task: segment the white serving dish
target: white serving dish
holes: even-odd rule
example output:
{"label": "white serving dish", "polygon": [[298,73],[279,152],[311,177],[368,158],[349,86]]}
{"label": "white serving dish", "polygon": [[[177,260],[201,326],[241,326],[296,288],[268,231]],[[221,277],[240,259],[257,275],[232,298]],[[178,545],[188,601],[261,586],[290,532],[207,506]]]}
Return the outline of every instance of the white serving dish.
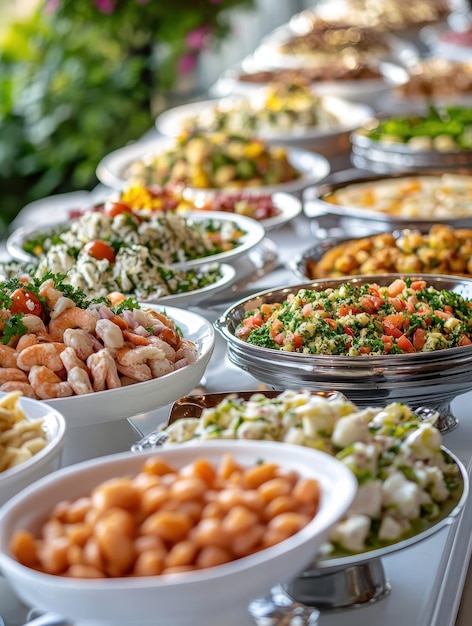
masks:
{"label": "white serving dish", "polygon": [[[48,442],[46,446],[26,461],[0,473],[0,506],[6,502],[16,494],[36,480],[56,470],[60,467],[66,432],[66,421],[63,415],[56,409],[42,402],[21,396],[18,404],[25,414],[28,420],[32,421],[42,419]],[[0,398],[10,395],[0,391]]]}
{"label": "white serving dish", "polygon": [[[211,220],[221,223],[223,228],[225,224],[235,224],[243,233],[234,247],[227,251],[195,259],[170,264],[176,268],[186,269],[212,263],[226,263],[231,262],[246,254],[253,248],[260,244],[266,234],[263,224],[249,217],[237,214],[213,211],[194,211],[182,215],[182,218],[190,220],[195,223],[204,222]],[[25,241],[54,228],[66,225],[62,224],[49,225],[45,228],[39,228],[35,225],[29,224],[13,231],[6,241],[6,249],[13,258],[23,261],[34,261],[36,257],[30,254],[23,249]],[[83,244],[87,243],[84,237]]]}
{"label": "white serving dish", "polygon": [[179,308],[142,303],[142,307],[164,312],[167,316],[173,319],[185,338],[195,343],[198,350],[198,358],[194,363],[158,378],[114,389],[63,398],[56,398],[43,401],[64,414],[69,429],[126,419],[135,415],[164,406],[181,396],[185,391],[189,391],[198,384],[203,375],[214,348],[215,336],[211,323],[198,314]]}
{"label": "white serving dish", "polygon": [[[281,144],[291,144],[301,140],[305,142],[337,135],[339,133],[350,131],[361,125],[374,114],[373,109],[367,105],[350,102],[341,98],[323,94],[324,105],[327,110],[339,118],[339,124],[334,127],[315,126],[291,129],[277,129],[254,131],[265,140]],[[236,105],[241,98],[228,97],[220,100],[209,100],[181,105],[167,110],[160,114],[156,121],[157,130],[165,136],[170,137],[178,137],[182,132],[187,120],[213,108],[218,107],[229,109]],[[264,98],[264,88],[258,88],[250,97],[256,101]],[[318,86],[314,91],[319,91]]]}
{"label": "white serving dish", "polygon": [[319,480],[321,488],[321,503],[318,513],[306,527],[288,539],[272,547],[224,565],[176,575],[82,580],[44,574],[19,564],[11,555],[9,545],[13,532],[21,527],[35,531],[57,502],[63,499],[71,500],[89,493],[94,486],[110,478],[139,472],[145,458],[157,453],[127,453],[94,460],[57,472],[26,489],[2,508],[0,516],[0,568],[14,590],[27,605],[64,615],[78,626],[150,626],[158,620],[160,626],[174,626],[188,623],[189,615],[198,615],[198,622],[207,626],[239,626],[247,617],[247,605],[252,599],[268,592],[273,585],[290,580],[314,557],[331,528],[343,515],[352,501],[358,487],[352,473],[338,461],[319,451],[271,442],[233,442],[208,442],[199,446],[184,445],[160,451],[159,455],[174,467],[182,467],[196,458],[205,457],[215,464],[226,453],[232,454],[238,462],[251,466],[262,458]]}
{"label": "white serving dish", "polygon": [[[126,176],[126,171],[132,163],[150,155],[156,154],[169,148],[174,145],[176,139],[167,137],[136,142],[123,147],[108,154],[98,164],[96,175],[101,183],[115,189],[123,189],[128,183]],[[330,173],[330,165],[327,159],[318,153],[292,148],[287,148],[288,161],[301,172],[302,176],[293,181],[275,185],[247,188],[252,192],[267,193],[299,191],[309,185],[318,182]],[[203,190],[192,188],[196,192]],[[216,191],[214,188],[206,191]]]}

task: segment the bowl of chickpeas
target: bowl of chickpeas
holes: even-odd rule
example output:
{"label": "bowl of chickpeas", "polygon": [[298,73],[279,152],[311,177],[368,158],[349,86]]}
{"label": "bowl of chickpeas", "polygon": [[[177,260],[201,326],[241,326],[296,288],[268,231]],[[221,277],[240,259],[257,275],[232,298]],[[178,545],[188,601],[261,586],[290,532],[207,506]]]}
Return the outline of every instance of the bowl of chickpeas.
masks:
{"label": "bowl of chickpeas", "polygon": [[[158,616],[159,626],[188,623],[189,615],[198,615],[198,623],[236,626],[248,622],[248,602],[267,593],[275,585],[292,579],[314,558],[333,525],[342,518],[356,495],[357,485],[353,473],[340,462],[324,452],[277,442],[241,441],[214,441],[138,453],[127,452],[87,461],[56,472],[25,489],[0,510],[0,568],[18,595],[27,605],[53,611],[78,624],[152,626]],[[273,503],[282,493],[286,495],[283,508]]]}
{"label": "bowl of chickpeas", "polygon": [[470,390],[472,379],[472,278],[453,275],[410,273],[384,273],[378,274],[330,277],[259,292],[232,305],[215,322],[215,327],[226,341],[229,361],[272,389],[300,388],[321,391],[337,390],[361,407],[377,406],[386,402],[405,402],[413,406],[430,406],[440,413],[440,431],[445,432],[457,426],[457,420],[451,411],[450,404],[455,397]]}
{"label": "bowl of chickpeas", "polygon": [[60,412],[46,404],[33,399],[24,397],[18,392],[0,392],[0,506],[34,481],[56,470],[60,467],[66,432],[66,425],[64,417]]}

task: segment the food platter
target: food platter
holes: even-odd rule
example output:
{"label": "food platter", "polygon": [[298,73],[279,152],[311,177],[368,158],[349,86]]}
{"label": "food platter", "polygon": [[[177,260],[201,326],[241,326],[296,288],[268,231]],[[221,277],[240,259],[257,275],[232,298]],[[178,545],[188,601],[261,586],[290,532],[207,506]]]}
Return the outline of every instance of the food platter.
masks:
{"label": "food platter", "polygon": [[[409,271],[413,273],[419,270],[423,273],[435,273],[460,275],[471,277],[467,260],[469,256],[466,250],[465,240],[472,238],[472,229],[460,229],[456,232],[447,226],[437,227],[425,234],[409,229],[400,230],[358,237],[338,237],[318,242],[289,260],[287,265],[296,276],[303,280],[313,280],[326,277],[351,276],[372,272],[381,274],[390,272]],[[453,262],[452,268],[448,263],[448,258]],[[446,239],[442,239],[442,244],[438,247],[443,235]],[[461,257],[461,251],[466,253]]]}
{"label": "food platter", "polygon": [[[442,451],[447,463],[454,467],[458,477],[458,483],[450,498],[442,505],[439,515],[432,521],[415,529],[414,533],[403,537],[385,546],[372,548],[354,553],[340,551],[334,555],[323,553],[297,577],[285,586],[288,596],[294,601],[326,611],[344,609],[381,599],[390,592],[390,586],[385,579],[381,559],[393,553],[410,547],[426,539],[453,522],[465,504],[469,489],[468,475],[461,461],[452,453],[443,446]],[[224,420],[224,410],[231,411],[229,404],[224,408],[228,393],[184,396],[175,402],[170,409],[167,424],[163,424],[135,445],[135,452],[161,446],[172,447],[172,443],[166,445],[166,425],[174,429],[173,433],[184,433],[184,430],[178,430],[180,421],[197,422],[205,411],[210,411],[216,407],[214,418]],[[241,400],[245,403],[256,397],[276,398],[293,393],[273,390],[234,392],[235,406]],[[335,403],[344,402],[343,395],[333,391],[312,391],[310,395]],[[257,399],[247,415],[247,423],[251,423],[254,418],[253,412],[257,404]],[[427,410],[419,408],[417,416],[427,418]],[[193,437],[186,445],[192,445],[197,442]],[[205,427],[201,427],[200,434],[205,433]],[[357,581],[358,587],[352,584],[353,579]],[[207,421],[209,432],[212,426]],[[228,426],[227,437],[232,426]],[[269,411],[263,415],[270,415]]]}
{"label": "food platter", "polygon": [[[358,176],[354,179],[343,180],[339,182],[322,184],[305,189],[303,196],[305,216],[310,217],[317,217],[321,214],[328,214],[362,222],[367,230],[375,225],[380,226],[385,230],[399,228],[419,228],[424,231],[435,224],[448,224],[454,227],[470,226],[472,215],[469,211],[470,206],[466,189],[472,178],[467,170],[447,173],[438,168],[429,168],[422,170],[415,168],[410,171],[404,170],[386,175],[381,173]],[[449,194],[433,193],[435,187],[451,190]],[[450,200],[442,202],[447,194]],[[340,200],[351,197],[350,201]],[[424,197],[420,194],[424,187]]]}
{"label": "food platter", "polygon": [[[128,183],[126,172],[132,163],[165,150],[175,145],[175,139],[169,138],[159,138],[146,141],[136,142],[114,151],[103,158],[98,165],[96,175],[103,184],[115,189],[123,189]],[[326,158],[316,153],[293,148],[287,148],[287,156],[290,164],[300,171],[302,175],[294,181],[272,185],[256,187],[251,187],[252,192],[268,193],[283,192],[295,192],[319,181],[329,174],[330,166]],[[201,189],[193,188],[194,192],[202,191]]]}
{"label": "food platter", "polygon": [[[363,102],[368,104],[379,97],[387,94],[406,80],[406,71],[401,71],[388,73],[383,71],[383,62],[376,71],[378,76],[366,78],[358,77],[354,78],[336,77],[332,79],[325,78],[312,80],[311,85],[315,92],[324,96],[332,96],[354,102]],[[258,70],[251,57],[248,57],[242,61],[240,66],[230,68],[223,73],[209,92],[217,97],[224,97],[239,94],[249,96],[258,90],[282,79],[286,81],[289,80],[289,74],[283,74],[291,71],[295,77],[299,72],[303,77],[303,71],[311,68],[284,69]],[[330,71],[335,72],[331,63],[326,69],[325,75]],[[262,76],[260,80],[255,80],[258,75]]]}
{"label": "food platter", "polygon": [[[275,29],[261,41],[260,45],[254,50],[252,57],[254,64],[262,69],[309,67],[331,59],[337,59],[342,52],[342,48],[334,47],[320,55],[318,50],[308,50],[306,54],[282,52],[281,47],[292,39],[309,32],[310,27],[305,28],[303,32],[294,28],[293,22],[281,26]],[[384,33],[382,37],[375,34],[376,30],[372,29],[373,41],[363,50],[356,50],[356,44],[350,48],[346,45],[345,50],[348,55],[352,55],[357,59],[373,61],[388,60],[394,60],[401,63],[410,62],[419,56],[417,47],[389,33]]]}
{"label": "food platter", "polygon": [[[194,259],[167,263],[176,268],[193,268],[210,263],[226,263],[235,261],[238,257],[243,256],[256,246],[260,244],[266,234],[262,223],[240,214],[209,211],[196,211],[183,214],[182,218],[189,224],[194,224],[205,229],[208,223],[208,231],[219,229],[224,233],[232,229],[239,233],[235,244],[228,250]],[[6,249],[12,257],[21,261],[29,262],[33,261],[35,257],[24,249],[26,242],[55,229],[61,230],[72,222],[68,221],[53,225],[43,229],[31,224],[17,229],[6,239]],[[123,239],[122,244],[129,245],[141,242],[135,238],[129,240]],[[84,233],[81,237],[82,244],[89,242],[84,228]],[[80,224],[76,220],[76,225]]]}
{"label": "food platter", "polygon": [[187,310],[169,306],[164,307],[143,303],[143,307],[153,308],[157,311],[163,311],[176,322],[184,337],[195,343],[198,349],[198,358],[194,363],[163,376],[152,380],[122,387],[68,398],[57,398],[44,401],[66,416],[68,429],[125,419],[146,411],[151,411],[172,402],[181,395],[183,389],[190,390],[198,384],[204,372],[213,351],[215,338],[211,324],[201,316]]}
{"label": "food platter", "polygon": [[[239,338],[237,330],[251,311],[255,313],[262,305],[286,302],[303,289],[323,294],[326,289],[336,289],[348,281],[351,289],[357,289],[368,283],[380,285],[389,285],[396,279],[404,280],[404,274],[384,274],[380,275],[346,277],[318,280],[276,289],[266,289],[243,299],[228,308],[215,322],[215,327],[227,342],[227,355],[231,362],[271,388],[300,388],[320,390],[337,389],[358,405],[364,407],[392,401],[408,402],[412,406],[425,405],[436,409],[440,412],[441,432],[448,432],[457,427],[458,423],[450,407],[452,400],[470,389],[471,379],[472,345],[445,349],[414,353],[373,355],[367,354],[352,356],[323,353],[316,354],[290,350],[276,349],[262,345],[264,335],[261,333],[261,346]],[[455,276],[425,275],[414,274],[415,280],[423,280],[437,290],[451,292],[467,298],[472,298],[472,279]]]}
{"label": "food platter", "polygon": [[410,170],[415,168],[444,169],[470,169],[472,165],[472,149],[468,136],[469,119],[471,112],[470,106],[452,103],[403,113],[373,118],[351,133],[350,139],[352,146],[351,161],[356,167],[377,173],[387,173]]}
{"label": "food platter", "polygon": [[[328,113],[336,118],[329,125],[322,122],[315,126],[298,126],[288,129],[281,127],[266,128],[262,126],[260,131],[255,131],[260,137],[279,144],[295,144],[300,140],[312,142],[317,139],[325,139],[343,132],[350,131],[361,125],[373,115],[373,109],[367,105],[351,102],[332,95],[323,95],[318,87],[313,91],[322,96],[320,104]],[[245,102],[247,98],[238,98],[234,97],[186,104],[167,110],[158,116],[156,123],[157,129],[165,136],[176,137],[180,135],[185,127],[186,122],[197,117],[206,115],[216,108],[225,111],[231,110],[238,111],[238,102]],[[262,101],[264,89],[256,90],[249,99],[258,107],[258,101]]]}

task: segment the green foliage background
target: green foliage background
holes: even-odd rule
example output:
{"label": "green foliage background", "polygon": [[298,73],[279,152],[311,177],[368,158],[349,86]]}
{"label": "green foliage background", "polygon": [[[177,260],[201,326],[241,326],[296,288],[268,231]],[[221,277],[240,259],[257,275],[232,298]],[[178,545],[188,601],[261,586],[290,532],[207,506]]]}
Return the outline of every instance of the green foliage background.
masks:
{"label": "green foliage background", "polygon": [[[154,124],[151,102],[157,90],[167,91],[175,83],[177,61],[186,50],[186,33],[205,24],[211,24],[214,42],[221,40],[229,30],[225,9],[239,5],[253,8],[253,0],[224,0],[215,3],[199,0],[150,0],[141,4],[135,0],[118,0],[113,15],[106,15],[97,10],[92,0],[63,0],[60,10],[52,14],[40,7],[27,19],[11,24],[0,43],[0,236],[5,234],[8,225],[25,204],[48,195],[80,189],[91,189],[96,185],[95,170],[100,159],[109,152],[137,139]],[[165,45],[165,55],[160,59],[155,57],[156,44]]]}

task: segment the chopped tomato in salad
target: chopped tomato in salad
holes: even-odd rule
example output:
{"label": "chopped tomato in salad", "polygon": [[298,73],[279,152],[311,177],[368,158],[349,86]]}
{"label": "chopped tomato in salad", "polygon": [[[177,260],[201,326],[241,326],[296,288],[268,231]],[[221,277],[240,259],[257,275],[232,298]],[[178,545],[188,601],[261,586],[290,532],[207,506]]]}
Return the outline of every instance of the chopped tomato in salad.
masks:
{"label": "chopped tomato in salad", "polygon": [[267,348],[309,354],[343,355],[347,356],[401,354],[432,351],[472,344],[472,301],[452,291],[438,290],[424,281],[407,278],[394,280],[388,287],[373,283],[355,286],[348,283],[321,291],[302,289],[295,294],[290,294],[285,301],[263,305],[247,314],[236,330],[237,337],[252,344]]}

